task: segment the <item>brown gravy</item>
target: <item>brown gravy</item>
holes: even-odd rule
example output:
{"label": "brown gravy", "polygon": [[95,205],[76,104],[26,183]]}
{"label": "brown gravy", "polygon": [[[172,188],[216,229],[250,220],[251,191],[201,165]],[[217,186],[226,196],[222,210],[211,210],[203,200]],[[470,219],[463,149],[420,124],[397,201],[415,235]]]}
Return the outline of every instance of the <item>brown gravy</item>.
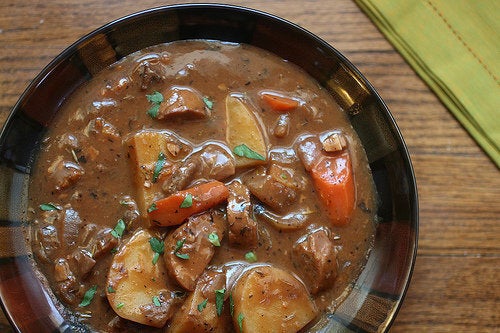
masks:
{"label": "brown gravy", "polygon": [[[226,186],[235,180],[250,188],[249,218],[257,224],[256,242],[231,240],[227,229],[207,266],[225,273],[228,291],[235,284],[242,270],[255,260],[244,256],[251,251],[257,263],[271,264],[301,279],[307,279],[294,251],[300,239],[318,230],[324,230],[334,248],[338,266],[334,283],[308,282],[307,288],[319,313],[334,310],[364,264],[373,240],[375,201],[371,176],[363,149],[345,115],[328,93],[299,68],[267,52],[248,45],[203,41],[185,41],[160,45],[132,54],[102,72],[77,91],[65,103],[44,139],[30,187],[30,205],[34,215],[33,248],[37,265],[74,322],[80,322],[98,331],[160,331],[164,329],[136,323],[119,317],[109,301],[108,276],[113,259],[139,230],[148,230],[160,240],[167,239],[179,226],[157,226],[148,219],[147,207],[161,198],[216,178]],[[350,156],[355,189],[355,205],[345,226],[336,226],[331,220],[297,148],[304,138],[313,137],[319,142],[329,133],[340,133],[341,149]],[[265,144],[264,160],[246,158],[247,166],[222,165],[220,172],[213,176],[215,164],[190,166],[185,160],[199,161],[205,147],[212,145],[215,158],[228,158],[232,164],[240,158],[227,141],[228,124],[227,101],[229,95],[251,109]],[[164,133],[177,139],[176,145],[168,146],[172,158],[149,166],[149,179],[138,179],[139,165],[135,165],[134,136],[145,131]],[[157,104],[184,103],[170,88],[190,89],[205,103],[201,110],[161,110],[155,118],[147,112]],[[272,163],[278,165],[288,200],[268,195],[275,189],[265,181]],[[277,110],[262,98],[263,91],[293,100],[290,110]],[[169,274],[164,285],[178,292],[180,301],[175,306],[180,307],[191,291],[184,288]],[[237,320],[225,318],[222,331],[238,331]],[[227,219],[227,199],[211,208]],[[82,305],[86,292],[95,285],[96,291],[89,305]],[[170,173],[188,175],[175,184],[167,170],[174,167]],[[118,220],[124,221],[125,228],[121,234],[116,237]],[[160,181],[151,182],[151,174],[158,166]],[[163,103],[154,102],[154,92],[163,92]],[[302,226],[292,228],[279,226],[289,220]],[[163,265],[163,259],[171,249],[166,245],[157,265]],[[286,181],[290,178],[301,184],[295,187]],[[172,320],[170,316],[164,327],[168,328]],[[221,316],[230,316],[226,311]]]}

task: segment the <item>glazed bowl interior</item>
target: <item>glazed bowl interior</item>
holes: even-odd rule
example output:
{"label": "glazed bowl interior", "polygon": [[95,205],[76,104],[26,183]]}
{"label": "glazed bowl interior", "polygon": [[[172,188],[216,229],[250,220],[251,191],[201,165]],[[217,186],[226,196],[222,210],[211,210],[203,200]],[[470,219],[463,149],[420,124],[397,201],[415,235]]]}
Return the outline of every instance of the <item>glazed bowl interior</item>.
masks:
{"label": "glazed bowl interior", "polygon": [[70,325],[66,323],[41,280],[32,259],[29,241],[29,221],[27,217],[27,189],[41,138],[68,95],[104,68],[131,53],[149,46],[176,40],[193,39],[207,39],[250,44],[270,51],[304,69],[332,94],[336,101],[347,114],[365,149],[372,172],[378,197],[377,225],[374,245],[366,264],[348,296],[334,313],[325,315],[311,330],[321,332],[372,332],[388,330],[400,306],[410,279],[416,253],[418,226],[418,208],[416,186],[410,159],[403,139],[388,109],[375,90],[356,68],[334,48],[311,33],[289,22],[268,14],[240,7],[212,5],[179,5],[156,8],[125,17],[102,27],[82,38],[63,52],[36,77],[14,107],[1,133],[0,148],[0,180],[2,192],[0,203],[0,297],[4,311],[15,329],[20,332],[71,331]]}

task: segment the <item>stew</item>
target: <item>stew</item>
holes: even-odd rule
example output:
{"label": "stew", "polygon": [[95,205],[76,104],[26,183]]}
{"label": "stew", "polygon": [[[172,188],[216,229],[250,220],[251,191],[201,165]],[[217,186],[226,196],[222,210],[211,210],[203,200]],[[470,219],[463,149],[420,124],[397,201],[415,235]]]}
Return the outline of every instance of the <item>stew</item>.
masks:
{"label": "stew", "polygon": [[66,316],[76,330],[110,332],[296,332],[311,326],[325,312],[333,311],[342,301],[364,264],[373,240],[375,203],[372,179],[363,148],[345,115],[326,90],[296,66],[268,52],[249,45],[199,40],[190,40],[158,45],[130,55],[106,69],[80,88],[65,102],[44,139],[30,186],[30,210],[33,215],[32,244],[37,265]]}

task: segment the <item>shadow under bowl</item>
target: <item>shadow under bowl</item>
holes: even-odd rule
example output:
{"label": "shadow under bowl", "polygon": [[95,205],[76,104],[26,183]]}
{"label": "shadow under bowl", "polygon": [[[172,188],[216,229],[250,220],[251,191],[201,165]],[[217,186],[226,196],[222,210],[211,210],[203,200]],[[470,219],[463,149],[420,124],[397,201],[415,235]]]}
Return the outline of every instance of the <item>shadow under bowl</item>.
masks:
{"label": "shadow under bowl", "polygon": [[319,332],[379,332],[388,330],[398,311],[409,283],[416,255],[418,228],[418,203],[415,179],[407,148],[390,112],[376,91],[357,69],[337,50],[313,34],[283,19],[256,10],[226,5],[201,4],[197,5],[175,5],[151,9],[116,20],[90,33],[69,47],[51,62],[32,82],[14,107],[1,133],[0,140],[0,285],[1,304],[14,329],[20,332],[70,332],[71,328],[59,312],[46,287],[41,281],[33,261],[29,241],[29,231],[27,191],[30,177],[40,142],[53,117],[67,97],[77,88],[104,68],[131,53],[152,45],[183,39],[209,39],[250,44],[270,51],[302,68],[328,90],[348,116],[366,151],[379,198],[378,217],[374,245],[365,266],[346,299],[332,314],[325,315],[312,330]]}

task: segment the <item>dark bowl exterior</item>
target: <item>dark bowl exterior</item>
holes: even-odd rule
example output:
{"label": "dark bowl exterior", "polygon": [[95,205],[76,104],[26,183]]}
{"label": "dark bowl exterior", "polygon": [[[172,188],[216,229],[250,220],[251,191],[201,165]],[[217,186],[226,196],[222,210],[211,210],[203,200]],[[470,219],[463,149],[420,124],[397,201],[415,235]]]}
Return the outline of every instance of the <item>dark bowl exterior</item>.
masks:
{"label": "dark bowl exterior", "polygon": [[418,230],[418,203],[415,179],[407,148],[390,112],[373,87],[349,61],[330,45],[311,33],[283,19],[255,10],[234,6],[211,4],[196,4],[159,7],[128,16],[106,25],[87,35],[68,48],[49,64],[32,82],[13,109],[1,133],[0,140],[0,280],[0,297],[3,309],[14,328],[20,332],[72,332],[71,325],[66,322],[52,299],[50,292],[41,281],[31,256],[29,225],[27,218],[27,190],[30,176],[41,138],[65,99],[79,86],[105,67],[131,53],[151,45],[185,39],[209,39],[251,44],[270,51],[304,69],[330,92],[346,113],[365,147],[379,198],[378,218],[374,247],[369,256],[367,263],[346,299],[334,313],[325,316],[310,330],[320,332],[379,332],[388,330],[398,311],[409,283],[416,255]]}

